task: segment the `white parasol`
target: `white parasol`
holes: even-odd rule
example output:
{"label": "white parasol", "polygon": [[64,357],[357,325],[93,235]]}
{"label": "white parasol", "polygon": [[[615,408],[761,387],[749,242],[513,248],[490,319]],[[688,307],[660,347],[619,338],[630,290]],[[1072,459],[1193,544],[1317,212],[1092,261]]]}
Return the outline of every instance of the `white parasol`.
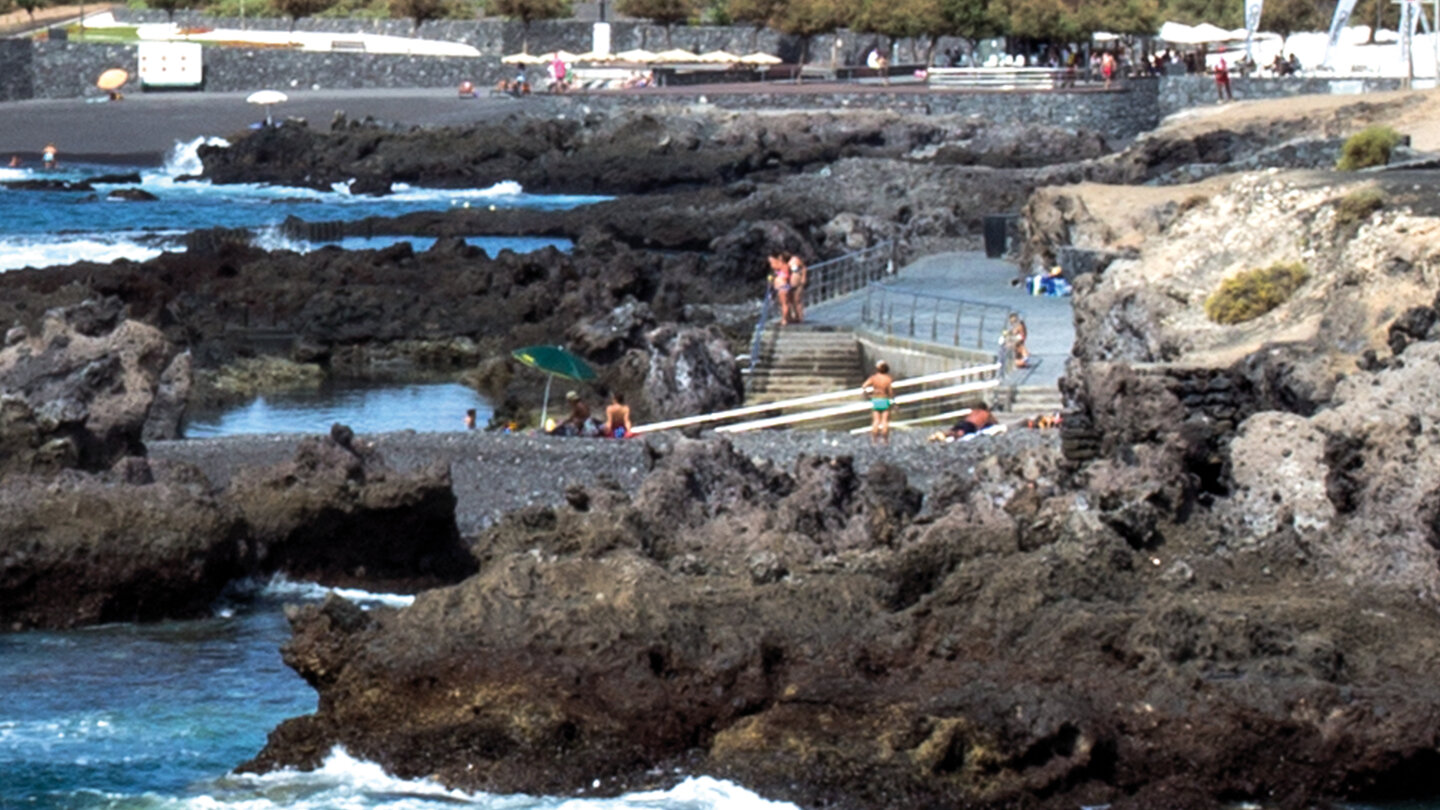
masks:
{"label": "white parasol", "polygon": [[266,126],[272,125],[271,106],[288,100],[288,96],[282,92],[274,90],[261,90],[251,94],[247,97],[246,102],[264,106],[266,110]]}

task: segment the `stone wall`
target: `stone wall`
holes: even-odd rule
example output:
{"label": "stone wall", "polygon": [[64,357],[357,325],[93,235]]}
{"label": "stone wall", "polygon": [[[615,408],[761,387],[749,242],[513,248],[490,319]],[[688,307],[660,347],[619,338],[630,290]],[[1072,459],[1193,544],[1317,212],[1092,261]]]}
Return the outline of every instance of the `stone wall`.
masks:
{"label": "stone wall", "polygon": [[1114,91],[1040,92],[979,92],[944,89],[897,89],[887,92],[870,89],[822,94],[797,94],[788,90],[789,84],[756,84],[749,93],[707,93],[703,86],[693,87],[693,93],[682,96],[671,93],[649,95],[632,93],[621,96],[605,94],[567,96],[566,99],[596,110],[616,106],[703,104],[726,109],[805,109],[876,108],[927,114],[967,114],[998,123],[1042,123],[1060,127],[1093,129],[1118,144],[1154,127],[1158,122],[1153,82],[1139,82]]}
{"label": "stone wall", "polygon": [[[1369,93],[1401,89],[1401,79],[1373,78],[1341,79],[1301,77],[1267,78],[1237,76],[1232,78],[1231,89],[1236,100],[1279,98],[1310,94]],[[1158,82],[1158,112],[1162,118],[1180,111],[1217,102],[1217,95],[1213,77],[1201,75],[1167,76]]]}
{"label": "stone wall", "polygon": [[73,98],[88,95],[103,95],[95,86],[96,79],[104,70],[121,67],[134,75],[137,70],[136,50],[133,46],[114,44],[84,44],[61,41],[54,42],[43,41],[34,43],[31,93],[29,97],[40,98]]}
{"label": "stone wall", "polygon": [[0,101],[34,98],[34,51],[29,41],[21,39],[0,39]]}

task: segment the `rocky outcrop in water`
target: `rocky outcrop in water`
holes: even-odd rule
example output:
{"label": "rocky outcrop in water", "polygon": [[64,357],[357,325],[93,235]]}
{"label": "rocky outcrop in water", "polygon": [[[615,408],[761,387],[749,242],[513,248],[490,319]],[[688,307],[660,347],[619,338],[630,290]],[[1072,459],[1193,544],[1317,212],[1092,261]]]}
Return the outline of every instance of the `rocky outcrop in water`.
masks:
{"label": "rocky outcrop in water", "polygon": [[1109,151],[1102,139],[1093,133],[1042,126],[1000,128],[963,116],[912,116],[866,110],[758,114],[679,109],[627,111],[610,114],[575,109],[574,114],[516,114],[462,128],[437,128],[397,131],[356,122],[325,133],[290,124],[257,130],[227,147],[203,146],[199,151],[206,177],[217,183],[262,182],[324,189],[356,179],[366,192],[387,190],[393,181],[436,187],[484,188],[505,181],[520,183],[528,192],[642,194],[680,187],[722,185],[744,179],[771,180],[852,157],[897,158],[1011,168],[1037,166],[1099,156]]}
{"label": "rocky outcrop in water", "polygon": [[57,476],[11,474],[0,481],[0,628],[69,627],[113,621],[144,621],[205,615],[226,587],[238,579],[279,573],[321,583],[407,592],[457,581],[474,572],[475,563],[459,539],[448,470],[442,468],[403,473],[391,469],[338,425],[335,437],[302,441],[293,460],[273,468],[250,469],[219,490],[191,465],[129,457],[101,473],[64,472]]}
{"label": "rocky outcrop in water", "polygon": [[[362,612],[338,600],[297,610],[284,658],[320,692],[320,712],[281,724],[251,768],[314,767],[335,744],[404,776],[432,775],[450,786],[498,792],[610,794],[674,781],[674,772],[715,774],[803,806],[1202,807],[1249,798],[1299,807],[1321,796],[1378,797],[1416,790],[1433,735],[1435,690],[1428,677],[1440,621],[1408,582],[1358,572],[1392,557],[1381,545],[1332,545],[1324,529],[1295,523],[1270,535],[1214,534],[1211,524],[1157,511],[1149,538],[1116,523],[1107,495],[1132,485],[1103,471],[1068,480],[1050,451],[995,457],[938,482],[922,500],[898,469],[881,465],[858,477],[846,459],[803,458],[789,471],[747,460],[722,443],[681,442],[668,452],[633,496],[602,486],[569,491],[569,506],[516,512],[480,539],[481,574],[459,585],[422,594],[407,610]],[[1380,488],[1355,488],[1360,501],[1383,509]],[[1291,463],[1315,463],[1315,450]]]}

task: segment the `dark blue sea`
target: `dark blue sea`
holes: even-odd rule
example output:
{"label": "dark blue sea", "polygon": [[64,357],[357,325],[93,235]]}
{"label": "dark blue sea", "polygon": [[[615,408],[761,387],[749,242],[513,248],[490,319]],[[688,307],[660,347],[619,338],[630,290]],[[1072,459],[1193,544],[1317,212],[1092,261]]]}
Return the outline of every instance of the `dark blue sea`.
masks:
{"label": "dark blue sea", "polygon": [[[307,251],[320,245],[284,240],[276,227],[290,215],[309,221],[351,220],[460,207],[563,209],[600,201],[604,197],[526,194],[517,183],[503,182],[486,189],[438,190],[397,186],[391,196],[377,197],[350,194],[343,183],[328,191],[241,184],[214,187],[207,182],[180,179],[202,170],[195,152],[202,140],[176,145],[162,167],[132,167],[62,163],[56,170],[42,171],[36,166],[0,169],[0,183],[36,179],[81,180],[97,176],[140,172],[141,183],[97,184],[94,192],[22,191],[0,187],[0,270],[61,265],[83,260],[149,259],[165,251],[183,251],[182,235],[189,231],[214,226],[256,230],[261,247]],[[526,253],[551,244],[568,251],[568,240],[545,237],[475,237],[467,240],[494,255],[505,249]],[[410,241],[417,251],[429,248],[434,239],[418,237],[380,237],[372,239],[351,238],[338,243],[345,248],[383,247],[398,241]],[[106,193],[119,188],[140,188],[160,198],[155,201],[136,202],[106,199]]]}
{"label": "dark blue sea", "polygon": [[[424,810],[465,806],[511,810],[533,808],[574,810],[780,808],[731,783],[690,777],[670,791],[601,799],[459,794],[434,783],[393,779],[376,766],[336,749],[318,772],[240,776],[231,770],[260,751],[268,731],[284,719],[315,710],[316,694],[282,663],[278,650],[289,634],[282,612],[284,602],[321,599],[325,588],[283,581],[258,584],[214,606],[210,619],[145,625],[113,625],[68,632],[0,633],[0,810]],[[199,171],[195,142],[177,145],[163,166],[133,167],[142,177],[140,184],[99,185],[96,192],[33,192],[0,188],[0,271],[92,261],[141,260],[183,248],[180,238],[188,230],[217,226],[251,228],[259,233],[262,246],[304,251],[318,246],[281,240],[275,227],[290,215],[317,222],[469,206],[561,209],[592,203],[602,198],[527,194],[514,182],[472,190],[400,189],[385,198],[353,197],[342,185],[329,192],[259,186],[223,186],[178,179]],[[423,431],[461,430],[464,410],[476,407],[482,425],[489,417],[489,405],[463,385],[441,382],[384,386],[329,384],[318,390],[271,396],[213,413],[191,413],[186,429],[190,437],[281,432],[323,433],[337,420],[363,433],[408,429]],[[56,172],[0,168],[0,182],[42,177],[75,180],[133,169],[113,166],[62,165]],[[473,238],[468,241],[493,255],[506,249],[524,253],[550,244],[567,251],[569,242],[550,238]],[[408,604],[409,597],[346,591],[340,594],[365,606]],[[160,198],[153,202],[107,201],[107,190],[139,186]],[[404,239],[423,251],[432,240],[399,238],[341,243],[343,248],[381,247]]]}

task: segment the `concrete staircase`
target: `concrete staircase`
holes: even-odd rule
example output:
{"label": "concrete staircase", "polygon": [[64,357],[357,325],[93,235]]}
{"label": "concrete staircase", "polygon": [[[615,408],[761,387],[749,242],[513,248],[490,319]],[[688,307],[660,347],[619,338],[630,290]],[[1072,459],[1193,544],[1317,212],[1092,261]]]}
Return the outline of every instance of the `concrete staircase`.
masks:
{"label": "concrete staircase", "polygon": [[1063,410],[1063,400],[1057,385],[1022,385],[1015,387],[1003,386],[994,393],[996,410],[1015,418],[1057,413]]}
{"label": "concrete staircase", "polygon": [[866,375],[862,365],[860,346],[853,334],[847,330],[801,325],[778,326],[772,323],[763,334],[755,365],[746,382],[746,404],[758,404],[859,386]]}

